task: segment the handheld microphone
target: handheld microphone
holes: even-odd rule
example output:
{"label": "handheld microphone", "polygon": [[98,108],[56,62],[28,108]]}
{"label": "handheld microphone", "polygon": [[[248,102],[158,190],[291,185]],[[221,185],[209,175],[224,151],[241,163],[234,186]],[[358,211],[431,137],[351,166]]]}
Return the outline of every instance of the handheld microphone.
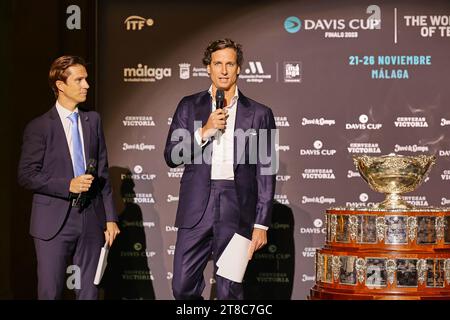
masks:
{"label": "handheld microphone", "polygon": [[[74,201],[74,205],[80,208],[84,207],[88,200],[88,195],[89,191],[85,191],[87,192],[82,192],[78,194],[77,198]],[[95,176],[96,172],[96,166],[97,162],[96,160],[91,158],[92,159],[89,159],[85,173],[85,174],[89,174]]]}
{"label": "handheld microphone", "polygon": [[216,94],[216,108],[221,108],[221,110],[224,106],[224,102],[225,98],[224,90],[222,89],[217,89]]}
{"label": "handheld microphone", "polygon": [[86,172],[85,174],[95,175],[96,171],[96,169],[97,161],[95,159],[91,158],[88,162]]}

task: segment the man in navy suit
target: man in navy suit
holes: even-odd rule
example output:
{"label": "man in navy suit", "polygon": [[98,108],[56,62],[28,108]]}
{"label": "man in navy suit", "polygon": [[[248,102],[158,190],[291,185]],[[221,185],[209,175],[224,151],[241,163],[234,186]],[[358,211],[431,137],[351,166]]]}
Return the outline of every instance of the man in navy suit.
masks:
{"label": "man in navy suit", "polygon": [[[175,299],[201,299],[203,290],[205,286],[203,272],[211,255],[215,264],[235,232],[252,240],[248,253],[248,259],[252,258],[253,253],[267,243],[267,231],[271,221],[271,214],[275,185],[275,176],[277,165],[273,135],[276,131],[274,118],[271,109],[246,97],[237,87],[237,81],[243,59],[242,47],[230,39],[212,41],[205,51],[203,60],[211,79],[212,83],[209,89],[183,98],[175,111],[168,135],[164,155],[167,164],[172,168],[184,163],[185,169],[180,184],[179,202],[175,224],[178,230],[175,252],[172,288]],[[243,288],[241,284],[216,275],[216,290],[218,299],[243,299]],[[224,108],[216,108],[216,94],[219,88],[225,92]]]}
{"label": "man in navy suit", "polygon": [[[106,240],[111,244],[120,231],[116,223],[118,219],[113,203],[111,186],[109,182],[107,152],[99,114],[93,111],[84,111],[78,108],[78,104],[86,100],[88,88],[86,67],[82,58],[74,56],[62,56],[54,61],[49,71],[49,81],[56,98],[56,103],[49,111],[31,121],[24,131],[22,150],[18,170],[18,183],[33,192],[33,198],[30,231],[34,241],[37,259],[38,299],[61,299],[64,287],[66,272],[73,275],[73,285],[77,299],[98,299],[98,289],[93,283],[101,249]],[[91,166],[90,173],[85,175],[87,165]],[[71,268],[67,268],[71,261]]]}

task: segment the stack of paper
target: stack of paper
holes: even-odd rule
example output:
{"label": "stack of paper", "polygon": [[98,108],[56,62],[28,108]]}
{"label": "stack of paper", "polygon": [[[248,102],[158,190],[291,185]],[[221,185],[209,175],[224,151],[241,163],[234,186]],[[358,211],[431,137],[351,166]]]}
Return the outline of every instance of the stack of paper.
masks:
{"label": "stack of paper", "polygon": [[248,263],[248,252],[250,245],[251,241],[248,239],[236,233],[235,233],[227,246],[218,260],[216,264],[218,267],[217,274],[225,278],[235,282],[241,283],[243,279]]}

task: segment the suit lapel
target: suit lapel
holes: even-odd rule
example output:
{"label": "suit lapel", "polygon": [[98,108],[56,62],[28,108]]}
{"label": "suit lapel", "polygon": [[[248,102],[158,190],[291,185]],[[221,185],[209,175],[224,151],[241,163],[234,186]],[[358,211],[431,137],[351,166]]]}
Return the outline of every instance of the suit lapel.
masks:
{"label": "suit lapel", "polygon": [[205,91],[198,99],[195,103],[195,121],[201,121],[203,126],[207,123],[209,116],[212,111],[212,104],[210,95],[208,91]]}
{"label": "suit lapel", "polygon": [[90,135],[91,137],[90,131],[89,118],[87,113],[79,109],[79,113],[82,127],[84,144],[85,161],[87,166],[90,157]]}
{"label": "suit lapel", "polygon": [[64,129],[61,120],[55,105],[50,111],[50,121],[52,129],[54,136],[56,147],[56,149],[62,148],[64,149],[63,153],[64,153],[65,162],[70,164],[70,172],[67,173],[68,175],[73,177],[74,173],[73,165],[68,143]]}
{"label": "suit lapel", "polygon": [[[252,126],[254,115],[254,109],[247,98],[239,91],[239,97],[237,105],[236,117],[235,122],[235,131],[240,128],[245,134]],[[248,136],[244,139],[238,139],[235,135],[234,140],[234,153],[235,157],[234,166],[234,170],[235,170],[244,153],[246,144],[248,143]]]}

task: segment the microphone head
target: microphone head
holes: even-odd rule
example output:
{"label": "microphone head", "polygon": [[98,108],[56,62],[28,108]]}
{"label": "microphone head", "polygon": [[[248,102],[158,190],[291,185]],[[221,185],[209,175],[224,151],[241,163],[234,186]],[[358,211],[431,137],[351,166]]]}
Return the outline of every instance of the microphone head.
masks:
{"label": "microphone head", "polygon": [[94,175],[96,171],[96,167],[97,163],[96,159],[91,158],[91,159],[88,160],[86,171],[86,174],[89,174]]}
{"label": "microphone head", "polygon": [[224,106],[224,101],[225,97],[224,90],[222,89],[217,89],[216,94],[216,108],[223,108]]}

